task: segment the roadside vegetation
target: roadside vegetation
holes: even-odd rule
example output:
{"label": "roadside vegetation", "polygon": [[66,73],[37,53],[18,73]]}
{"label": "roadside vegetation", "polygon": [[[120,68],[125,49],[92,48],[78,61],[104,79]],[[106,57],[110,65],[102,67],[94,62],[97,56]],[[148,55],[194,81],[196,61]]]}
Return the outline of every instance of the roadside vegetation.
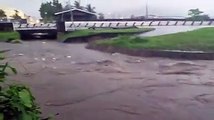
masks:
{"label": "roadside vegetation", "polygon": [[11,41],[20,39],[20,36],[18,32],[0,32],[0,42],[10,42]]}
{"label": "roadside vegetation", "polygon": [[177,33],[173,34],[165,35],[150,37],[143,38],[139,37],[127,36],[121,36],[114,39],[102,41],[97,41],[93,44],[100,45],[104,45],[118,47],[132,49],[140,49],[159,50],[175,50],[194,51],[199,51],[214,52],[214,28],[203,28],[197,30],[185,32]]}
{"label": "roadside vegetation", "polygon": [[71,32],[63,34],[60,34],[58,37],[58,39],[63,41],[69,38],[81,37],[92,36],[90,35],[106,34],[119,34],[117,35],[124,34],[134,34],[146,32],[154,30],[153,28],[129,28],[127,29],[94,29],[96,30],[90,29],[78,30]]}
{"label": "roadside vegetation", "polygon": [[[0,120],[42,120],[40,117],[41,113],[39,108],[35,102],[35,99],[31,92],[29,88],[23,85],[11,84],[12,83],[8,84],[8,81],[9,83],[7,76],[12,73],[17,74],[17,73],[16,69],[12,67],[7,63],[3,63],[2,60],[4,60],[4,58],[1,54],[5,51],[0,51]],[[47,119],[43,119],[43,120],[47,120],[50,118],[45,118]]]}

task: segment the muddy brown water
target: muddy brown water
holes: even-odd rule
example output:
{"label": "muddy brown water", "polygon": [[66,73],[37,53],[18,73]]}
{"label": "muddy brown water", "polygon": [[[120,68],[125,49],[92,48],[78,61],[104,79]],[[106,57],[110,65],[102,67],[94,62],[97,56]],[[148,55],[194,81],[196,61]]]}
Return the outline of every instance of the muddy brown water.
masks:
{"label": "muddy brown water", "polygon": [[44,116],[52,114],[60,114],[55,117],[56,120],[213,120],[214,116],[214,67],[214,61],[196,61],[174,60],[162,58],[153,58],[133,57],[116,53],[111,54],[85,49],[86,44],[66,44],[48,41],[32,41],[19,44],[0,43],[0,49],[12,49],[6,55],[9,62],[19,70],[19,75],[9,77],[17,82],[29,85],[37,99],[38,104],[40,105]]}

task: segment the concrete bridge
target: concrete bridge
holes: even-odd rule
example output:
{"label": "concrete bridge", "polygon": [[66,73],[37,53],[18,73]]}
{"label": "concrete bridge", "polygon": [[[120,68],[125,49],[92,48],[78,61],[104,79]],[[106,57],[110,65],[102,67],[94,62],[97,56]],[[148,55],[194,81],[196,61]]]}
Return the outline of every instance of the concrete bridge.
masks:
{"label": "concrete bridge", "polygon": [[111,20],[95,21],[69,21],[61,23],[57,25],[56,23],[40,24],[36,24],[30,25],[32,24],[26,24],[14,25],[14,30],[18,31],[23,39],[33,37],[31,36],[35,36],[37,38],[43,38],[43,35],[45,38],[49,38],[54,39],[57,37],[56,34],[58,30],[66,32],[67,31],[72,31],[80,29],[86,29],[90,28],[94,29],[99,28],[111,28],[115,29],[122,28],[139,27],[156,26],[214,26],[214,20],[204,21],[191,21],[180,19],[176,20],[166,19],[154,19],[150,20],[143,20],[145,21],[140,20],[136,20],[134,21],[130,20],[124,21],[126,20],[115,20],[109,21]]}
{"label": "concrete bridge", "polygon": [[46,24],[14,24],[14,30],[18,32],[19,32],[21,39],[23,39],[23,40],[35,38],[36,39],[56,39],[57,37],[57,29],[56,24],[50,23]]}
{"label": "concrete bridge", "polygon": [[[125,27],[142,26],[214,26],[214,20],[206,21],[196,21],[178,20],[169,21],[165,20],[154,20],[150,21],[148,20],[146,21],[76,21],[72,22],[72,21],[65,22],[65,31],[69,31],[75,29],[92,28],[90,27],[101,28],[121,28]],[[30,25],[32,24],[27,24],[15,25],[14,29],[18,31],[23,30],[36,30],[41,29],[39,30],[48,29],[57,29],[57,27],[56,23],[50,23],[46,24],[36,24]]]}

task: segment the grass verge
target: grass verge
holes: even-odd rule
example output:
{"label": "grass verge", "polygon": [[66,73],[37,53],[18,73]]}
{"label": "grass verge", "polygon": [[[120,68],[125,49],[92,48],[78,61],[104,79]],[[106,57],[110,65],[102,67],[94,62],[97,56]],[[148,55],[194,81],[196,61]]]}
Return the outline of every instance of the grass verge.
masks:
{"label": "grass verge", "polygon": [[101,45],[105,45],[117,47],[132,49],[140,49],[159,50],[174,50],[193,51],[197,51],[214,52],[214,28],[204,28],[196,30],[185,32],[178,33],[166,35],[157,36],[153,37],[148,37],[144,38],[128,36],[121,36],[115,39],[108,40],[102,41],[97,41],[93,44]]}
{"label": "grass verge", "polygon": [[11,40],[20,39],[20,36],[18,32],[0,32],[0,42],[11,41]]}
{"label": "grass verge", "polygon": [[130,28],[128,29],[94,29],[96,30],[90,29],[78,30],[71,32],[63,34],[61,34],[63,33],[59,34],[58,39],[61,41],[63,41],[69,38],[82,37],[88,36],[95,35],[103,33],[109,34],[107,33],[123,34],[128,33],[126,34],[131,34],[140,33],[147,32],[155,29],[149,28]]}

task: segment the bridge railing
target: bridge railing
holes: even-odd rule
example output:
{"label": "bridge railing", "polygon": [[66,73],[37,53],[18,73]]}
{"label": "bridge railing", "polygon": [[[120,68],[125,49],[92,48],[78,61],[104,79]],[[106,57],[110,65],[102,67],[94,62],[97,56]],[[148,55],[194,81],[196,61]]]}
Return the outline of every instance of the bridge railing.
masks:
{"label": "bridge railing", "polygon": [[165,21],[161,20],[163,21],[81,21],[69,22],[65,22],[65,27],[66,31],[71,31],[75,29],[95,28],[115,28],[128,27],[145,26],[209,26],[214,25],[214,22],[212,21],[180,21],[182,20],[176,21]]}
{"label": "bridge railing", "polygon": [[[72,31],[78,29],[98,28],[122,28],[131,27],[148,26],[214,26],[214,22],[213,20],[207,21],[198,21],[174,20],[159,20],[161,21],[155,20],[147,20],[145,21],[80,21],[70,22],[72,21],[65,22],[65,31]],[[57,25],[54,23],[50,23],[46,24],[18,24],[14,25],[14,29],[17,30],[23,30],[44,29],[57,29]]]}
{"label": "bridge railing", "polygon": [[45,24],[14,24],[14,30],[24,30],[27,29],[25,30],[32,29],[56,29],[56,24],[54,23],[49,23]]}

